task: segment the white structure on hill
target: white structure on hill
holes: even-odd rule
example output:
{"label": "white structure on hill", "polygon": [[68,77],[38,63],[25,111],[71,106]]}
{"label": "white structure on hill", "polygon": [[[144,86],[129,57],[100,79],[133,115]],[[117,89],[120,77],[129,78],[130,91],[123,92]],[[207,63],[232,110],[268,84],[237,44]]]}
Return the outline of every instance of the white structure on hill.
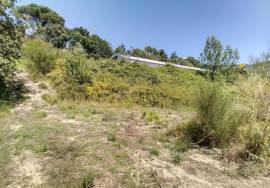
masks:
{"label": "white structure on hill", "polygon": [[124,55],[117,53],[112,56],[113,57],[111,58],[119,61],[126,60],[136,63],[143,63],[148,65],[151,66],[155,67],[164,66],[165,64],[169,64],[178,68],[185,69],[200,71],[203,72],[207,70],[205,69],[194,67],[182,65],[170,63],[154,60],[143,58],[137,57],[126,55]]}

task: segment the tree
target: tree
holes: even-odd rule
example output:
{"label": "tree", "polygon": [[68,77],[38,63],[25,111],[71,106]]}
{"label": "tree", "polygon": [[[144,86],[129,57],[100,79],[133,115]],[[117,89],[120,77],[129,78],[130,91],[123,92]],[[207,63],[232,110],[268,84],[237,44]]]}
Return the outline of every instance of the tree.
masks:
{"label": "tree", "polygon": [[45,27],[44,28],[44,36],[45,40],[53,44],[55,48],[56,47],[59,48],[63,48],[65,47],[68,40],[69,40],[69,36],[68,32],[66,28],[59,24],[49,24]]}
{"label": "tree", "polygon": [[126,54],[126,49],[124,44],[119,45],[115,50],[115,53]]}
{"label": "tree", "polygon": [[197,67],[201,67],[201,64],[199,60],[193,57],[189,56],[189,58],[188,56],[186,60],[191,64],[193,65],[191,66]]}
{"label": "tree", "polygon": [[233,72],[231,72],[234,68],[240,57],[237,49],[232,49],[232,48],[228,46],[224,49],[220,41],[213,36],[209,36],[206,41],[205,46],[203,50],[203,53],[201,53],[201,61],[206,67],[209,71],[209,75],[211,80],[214,81],[216,77],[219,74],[223,74],[224,76],[228,76]]}
{"label": "tree", "polygon": [[148,56],[152,56],[159,55],[158,50],[155,48],[150,46],[146,46],[144,50],[145,52]]}
{"label": "tree", "polygon": [[145,58],[146,56],[146,55],[145,51],[138,48],[134,48],[136,49],[132,49],[131,55],[133,56]]}
{"label": "tree", "polygon": [[73,46],[74,48],[75,44],[80,43],[81,45],[85,50],[89,57],[100,58],[108,58],[112,56],[112,49],[110,45],[107,41],[102,39],[97,35],[90,35],[87,29],[81,27],[79,28],[75,28],[71,30],[70,35],[70,44],[72,48]]}
{"label": "tree", "polygon": [[173,52],[170,57],[170,59],[178,59],[178,57],[176,53],[177,52]]}
{"label": "tree", "polygon": [[160,49],[159,52],[160,60],[163,61],[167,61],[167,57],[168,57],[165,51],[166,50]]}
{"label": "tree", "polygon": [[62,17],[57,13],[49,8],[44,6],[34,4],[30,4],[30,5],[21,6],[17,8],[17,12],[24,20],[27,24],[36,36],[35,34],[40,35],[47,41],[51,43],[56,47],[60,48],[64,48],[66,43],[68,39],[68,32],[64,25],[65,21],[63,17]]}
{"label": "tree", "polygon": [[64,18],[62,17],[57,13],[49,8],[48,7],[34,4],[28,4],[30,5],[21,6],[17,8],[17,12],[23,17],[28,20],[32,20],[33,21],[37,24],[39,24],[44,27],[45,26],[49,24],[59,24],[63,26],[64,26],[65,22]]}
{"label": "tree", "polygon": [[0,58],[0,87],[1,89],[5,87],[5,81],[7,77],[11,75],[12,69],[12,67],[16,59],[20,58],[20,52],[22,41],[21,42],[22,34],[22,30],[23,28],[20,21],[14,16],[13,11],[15,0],[1,0],[0,3]]}

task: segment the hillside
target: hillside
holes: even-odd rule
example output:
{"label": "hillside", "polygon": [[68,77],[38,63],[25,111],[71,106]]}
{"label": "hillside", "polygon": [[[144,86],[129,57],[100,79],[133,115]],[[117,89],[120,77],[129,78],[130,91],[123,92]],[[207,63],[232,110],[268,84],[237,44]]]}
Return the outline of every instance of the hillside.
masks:
{"label": "hillside", "polygon": [[[66,2],[61,4],[61,10],[76,18],[74,23],[66,24],[66,19],[45,4],[49,2],[44,0],[44,5],[24,4],[15,0],[0,0],[0,187],[16,188],[29,187],[39,188],[56,187],[86,188],[115,187],[234,187],[270,187],[270,51],[240,64],[240,51],[220,41],[230,41],[236,46],[240,45],[248,51],[261,48],[263,44],[247,43],[249,37],[239,42],[240,37],[226,38],[226,32],[218,39],[215,35],[205,36],[217,28],[233,26],[234,30],[228,33],[235,33],[237,19],[229,20],[228,24],[213,24],[207,16],[206,22],[196,21],[195,25],[208,24],[212,27],[201,27],[197,30],[181,26],[181,31],[175,26],[179,21],[167,20],[171,27],[165,29],[162,21],[166,16],[177,17],[172,14],[159,15],[160,11],[145,12],[146,14],[155,13],[160,19],[142,19],[149,23],[146,28],[137,22],[141,14],[136,14],[136,19],[120,19],[135,8],[129,7],[128,11],[115,11],[109,13],[117,3],[106,2],[100,6],[100,1]],[[127,37],[126,42],[139,45],[146,44],[146,36],[156,26],[161,33],[150,37],[155,43],[164,45],[169,52],[173,46],[179,48],[178,36],[173,36],[171,32],[179,33],[188,28],[188,33],[179,37],[190,42],[185,44],[180,42],[181,48],[189,49],[190,54],[200,54],[200,57],[179,57],[175,51],[169,56],[163,48],[156,48],[148,45],[143,48],[127,48],[123,44],[115,48],[106,40],[86,28],[77,25],[85,23],[86,17],[96,11],[98,18],[106,18],[99,14],[110,16],[105,19],[95,19],[99,22],[112,20],[104,26],[107,33],[120,28],[112,39],[119,37]],[[227,13],[218,10],[227,20],[231,16],[220,2],[204,2],[205,7],[213,8],[215,4]],[[197,15],[195,20],[203,20],[206,16],[194,14],[201,11],[188,10],[189,16]],[[254,42],[257,34],[245,35],[250,29],[239,31],[242,36],[250,36]],[[200,52],[198,50],[202,35],[206,40]],[[128,20],[129,28],[117,26]],[[203,8],[202,4],[195,2],[191,7]],[[77,19],[86,9],[88,11],[82,20]],[[145,2],[132,1],[140,6],[149,4]],[[240,12],[247,9],[241,5],[236,12]],[[249,23],[243,17],[240,25]],[[134,22],[140,26],[133,31]],[[130,7],[131,1],[121,5]],[[76,15],[77,6],[82,8]],[[169,5],[184,3],[177,1]],[[264,15],[256,9],[258,16]],[[71,11],[66,7],[73,4]],[[73,29],[66,25],[76,25]],[[199,34],[194,41],[195,32]],[[59,6],[59,1],[52,6]],[[203,30],[212,28],[207,33]],[[113,59],[112,54],[119,54]],[[183,13],[177,9],[176,14]],[[205,11],[210,14],[215,11]],[[113,21],[118,24],[112,26]],[[116,20],[111,18],[119,16]],[[211,19],[217,18],[212,15]],[[263,27],[252,27],[256,29]]]}
{"label": "hillside", "polygon": [[[192,117],[191,112],[184,110],[178,111],[155,108],[147,108],[136,106],[128,108],[114,104],[89,102],[76,102],[72,103],[62,102],[57,105],[49,105],[40,98],[45,93],[52,93],[51,88],[45,89],[39,87],[40,83],[31,81],[26,73],[19,73],[19,77],[24,80],[28,91],[26,100],[8,112],[2,112],[0,121],[1,125],[1,155],[0,162],[1,168],[0,187],[80,187],[84,177],[90,178],[95,174],[93,183],[94,187],[227,187],[268,187],[270,183],[269,178],[259,176],[255,178],[244,178],[238,175],[236,171],[238,164],[224,160],[219,150],[197,149],[192,149],[182,155],[180,164],[173,163],[170,156],[173,151],[169,149],[168,145],[157,138],[166,128],[186,121]],[[144,111],[153,111],[158,112],[163,123],[151,122],[141,118]]]}

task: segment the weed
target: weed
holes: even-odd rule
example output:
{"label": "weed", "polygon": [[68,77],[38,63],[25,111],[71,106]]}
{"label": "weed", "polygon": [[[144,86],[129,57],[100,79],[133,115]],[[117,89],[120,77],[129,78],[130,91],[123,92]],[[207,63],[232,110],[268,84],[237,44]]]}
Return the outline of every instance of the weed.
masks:
{"label": "weed", "polygon": [[151,148],[153,149],[149,149],[151,150],[149,151],[151,155],[155,156],[159,156],[159,150],[155,148]]}
{"label": "weed", "polygon": [[94,187],[95,174],[93,172],[89,172],[91,173],[88,173],[88,175],[84,177],[82,183],[81,188],[90,188]]}
{"label": "weed", "polygon": [[116,134],[113,130],[112,132],[109,132],[107,136],[107,140],[113,142],[117,141],[116,140]]}
{"label": "weed", "polygon": [[173,152],[171,153],[172,157],[172,162],[175,164],[180,164],[181,160],[182,162],[182,157],[181,152],[175,151],[177,152]]}
{"label": "weed", "polygon": [[48,151],[47,145],[45,144],[43,144],[37,151],[37,152],[44,153]]}
{"label": "weed", "polygon": [[150,123],[151,122],[158,124],[161,124],[162,122],[162,121],[159,114],[157,113],[159,112],[153,111],[145,111],[147,112],[143,112],[142,117],[143,119],[147,119],[145,120]]}

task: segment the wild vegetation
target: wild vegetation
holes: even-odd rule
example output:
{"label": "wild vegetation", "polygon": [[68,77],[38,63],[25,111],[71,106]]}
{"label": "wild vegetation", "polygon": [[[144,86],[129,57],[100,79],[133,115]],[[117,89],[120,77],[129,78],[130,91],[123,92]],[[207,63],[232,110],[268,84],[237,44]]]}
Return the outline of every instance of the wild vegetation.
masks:
{"label": "wild vegetation", "polygon": [[[0,186],[13,185],[12,178],[8,176],[11,169],[20,174],[26,166],[14,169],[20,159],[25,166],[29,163],[23,159],[29,157],[42,159],[50,165],[42,168],[35,165],[37,178],[44,177],[49,180],[46,185],[55,186],[59,184],[86,187],[92,187],[97,184],[101,185],[104,177],[108,185],[133,187],[140,186],[155,186],[160,184],[155,173],[145,174],[136,170],[138,166],[130,166],[130,160],[137,163],[143,158],[144,162],[151,159],[166,159],[166,165],[173,165],[172,168],[178,169],[186,154],[195,148],[206,148],[220,151],[220,158],[238,164],[237,173],[246,176],[269,173],[270,113],[270,57],[269,53],[253,60],[247,67],[238,65],[239,55],[238,51],[229,47],[223,47],[220,41],[213,36],[207,38],[200,60],[190,57],[183,59],[173,53],[169,58],[165,51],[148,46],[143,49],[126,50],[124,45],[119,46],[113,52],[206,68],[206,73],[178,69],[170,65],[156,68],[141,64],[122,61],[118,62],[110,59],[113,49],[107,41],[81,27],[71,29],[65,28],[65,19],[47,7],[34,4],[18,7],[15,12],[13,0],[3,0],[0,9],[0,102],[1,146],[0,169]],[[19,71],[27,72],[30,78],[24,77],[26,85],[37,93],[27,93],[30,99],[15,108],[14,112],[9,112],[7,103],[18,101],[23,93],[23,85],[16,76]],[[117,184],[110,184],[116,176]],[[39,83],[35,84],[29,79],[33,79]],[[138,158],[137,153],[143,156]],[[39,185],[44,183],[41,179]]]}

